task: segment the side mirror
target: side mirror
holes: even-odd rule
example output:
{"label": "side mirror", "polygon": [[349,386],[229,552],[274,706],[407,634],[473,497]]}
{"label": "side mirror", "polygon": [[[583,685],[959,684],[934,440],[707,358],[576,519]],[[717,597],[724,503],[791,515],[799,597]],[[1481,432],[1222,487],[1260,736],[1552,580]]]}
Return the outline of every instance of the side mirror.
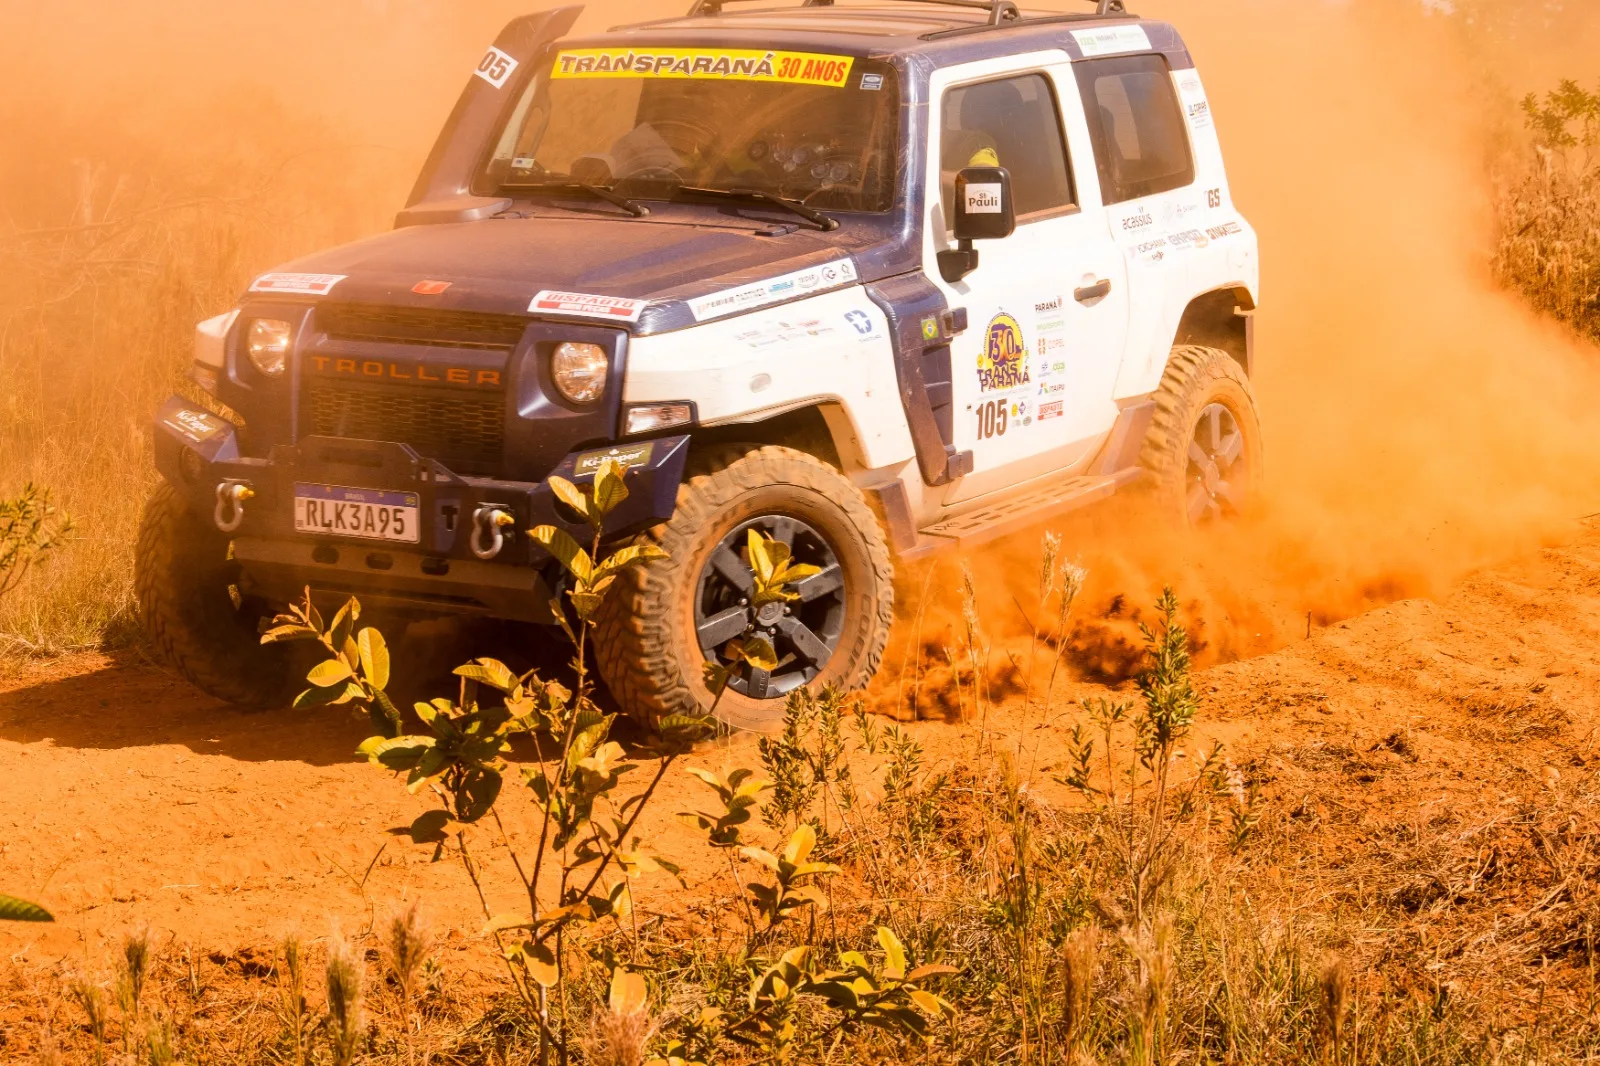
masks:
{"label": "side mirror", "polygon": [[955,283],[978,267],[978,251],[972,247],[973,240],[998,239],[1011,235],[1015,228],[1015,216],[1008,170],[998,166],[974,166],[961,169],[954,182],[955,215],[954,234],[959,247],[939,252],[937,257],[941,275],[947,283]]}

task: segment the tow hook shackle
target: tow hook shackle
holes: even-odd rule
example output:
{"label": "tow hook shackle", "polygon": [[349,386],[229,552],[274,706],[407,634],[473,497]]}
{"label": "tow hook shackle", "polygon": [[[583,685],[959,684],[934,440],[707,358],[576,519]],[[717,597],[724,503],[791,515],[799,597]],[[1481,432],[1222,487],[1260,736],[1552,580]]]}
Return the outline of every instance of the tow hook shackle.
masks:
{"label": "tow hook shackle", "polygon": [[247,482],[229,479],[219,483],[216,488],[216,506],[214,512],[214,523],[220,531],[226,533],[233,533],[241,526],[244,516],[244,502],[255,497],[255,492]]}
{"label": "tow hook shackle", "polygon": [[471,550],[478,559],[488,560],[497,556],[504,545],[504,529],[515,524],[515,518],[499,505],[483,504],[474,511],[470,544]]}

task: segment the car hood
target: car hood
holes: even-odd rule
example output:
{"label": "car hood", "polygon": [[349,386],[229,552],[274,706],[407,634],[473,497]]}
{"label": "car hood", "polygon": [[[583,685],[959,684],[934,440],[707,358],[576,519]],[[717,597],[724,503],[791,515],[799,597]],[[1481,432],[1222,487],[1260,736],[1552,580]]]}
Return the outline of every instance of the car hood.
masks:
{"label": "car hood", "polygon": [[[710,216],[674,205],[655,205],[646,219],[545,215],[411,226],[298,259],[277,271],[343,276],[325,298],[339,301],[525,315],[535,294],[545,289],[651,302],[633,330],[653,334],[698,321],[689,301],[847,259],[851,265],[830,273],[830,287],[863,275],[857,264],[880,260],[885,233],[853,224],[828,233],[787,222],[761,222],[717,212]],[[450,284],[432,295],[417,294],[413,288],[426,281]],[[764,306],[783,301],[776,298],[760,301]]]}

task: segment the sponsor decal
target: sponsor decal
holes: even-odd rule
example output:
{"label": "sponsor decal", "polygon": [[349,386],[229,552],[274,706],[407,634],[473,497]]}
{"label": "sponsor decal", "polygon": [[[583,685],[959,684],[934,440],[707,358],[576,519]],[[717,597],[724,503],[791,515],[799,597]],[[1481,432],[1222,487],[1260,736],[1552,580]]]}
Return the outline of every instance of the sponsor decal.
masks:
{"label": "sponsor decal", "polygon": [[774,320],[735,334],[733,339],[752,349],[759,349],[803,339],[820,337],[835,332],[834,327],[815,319],[796,322]]}
{"label": "sponsor decal", "polygon": [[965,214],[1000,214],[1002,210],[1002,184],[997,183],[971,183],[964,186],[965,200]]}
{"label": "sponsor decal", "polygon": [[646,465],[650,461],[653,451],[653,441],[630,446],[619,446],[597,451],[582,453],[576,459],[574,469],[575,474],[592,474],[598,472],[602,463],[608,459],[616,460],[625,470]]}
{"label": "sponsor decal", "polygon": [[802,293],[825,290],[855,281],[857,276],[853,261],[847,258],[772,279],[756,282],[689,300],[688,305],[696,321],[704,321],[786,300]]}
{"label": "sponsor decal", "polygon": [[450,288],[452,283],[448,281],[422,280],[412,287],[412,292],[421,295],[438,295]]}
{"label": "sponsor decal", "polygon": [[1198,249],[1202,249],[1208,246],[1210,242],[1208,237],[1198,229],[1192,229],[1171,234],[1166,239],[1169,246],[1176,250],[1192,247]]}
{"label": "sponsor decal", "polygon": [[873,323],[870,315],[861,310],[851,310],[845,314],[844,318],[855,330],[859,336],[869,336],[873,331]]}
{"label": "sponsor decal", "polygon": [[1064,382],[1049,382],[1040,384],[1037,395],[1042,396],[1047,396],[1057,394],[1065,391],[1066,385]]}
{"label": "sponsor decal", "polygon": [[924,340],[935,340],[939,338],[940,334],[940,330],[937,318],[932,316],[921,319],[921,335]]}
{"label": "sponsor decal", "polygon": [[1027,361],[1027,352],[1022,329],[1016,319],[1002,311],[991,318],[986,332],[984,348],[979,357],[977,371],[982,392],[990,392],[1013,389],[1030,383]]}
{"label": "sponsor decal", "polygon": [[205,412],[181,409],[167,416],[164,420],[164,424],[173,429],[194,443],[202,443],[223,430],[228,424],[224,420]]}
{"label": "sponsor decal", "polygon": [[1216,240],[1242,232],[1242,227],[1236,222],[1231,221],[1218,226],[1210,227],[1205,231],[1207,235],[1211,240]]}
{"label": "sponsor decal", "polygon": [[1208,100],[1202,99],[1189,104],[1186,109],[1188,119],[1192,127],[1198,130],[1209,128],[1211,124],[1211,115]]}
{"label": "sponsor decal", "polygon": [[547,290],[542,290],[535,295],[528,308],[531,313],[551,314],[595,318],[613,321],[637,322],[648,301],[581,293]]}
{"label": "sponsor decal", "polygon": [[588,48],[560,50],[554,59],[552,78],[636,78],[758,81],[845,87],[854,61],[852,57],[826,54],[749,49],[688,48],[624,49]]}
{"label": "sponsor decal", "polygon": [[867,91],[876,91],[881,90],[883,79],[882,74],[864,73],[860,78],[859,89]]}
{"label": "sponsor decal", "polygon": [[1149,257],[1158,261],[1161,256],[1161,251],[1168,246],[1168,238],[1158,238],[1158,239],[1142,243],[1136,246],[1134,254],[1141,257]]}
{"label": "sponsor decal", "polygon": [[1148,211],[1141,210],[1136,214],[1124,217],[1121,222],[1121,226],[1124,231],[1136,231],[1153,225],[1155,220]]}
{"label": "sponsor decal", "polygon": [[264,274],[256,278],[248,289],[252,292],[324,296],[347,275],[275,272]]}
{"label": "sponsor decal", "polygon": [[1219,208],[1222,200],[1220,188],[1213,188],[1206,191],[1207,207],[1214,209]]}
{"label": "sponsor decal", "polygon": [[1051,401],[1040,405],[1038,409],[1038,418],[1040,422],[1063,416],[1064,401]]}
{"label": "sponsor decal", "polygon": [[420,362],[406,362],[384,359],[358,359],[315,355],[308,358],[304,365],[309,372],[325,377],[356,378],[425,384],[444,384],[485,388],[499,388],[502,383],[501,370]]}
{"label": "sponsor decal", "polygon": [[1083,56],[1087,58],[1131,52],[1152,50],[1152,46],[1143,27],[1136,25],[1123,25],[1071,31],[1071,35],[1076,42]]}
{"label": "sponsor decal", "polygon": [[[1060,311],[1064,305],[1063,298],[1058,295],[1048,300],[1035,303],[1034,310],[1036,314],[1044,314]],[[1041,322],[1038,328],[1043,329],[1052,328]]]}
{"label": "sponsor decal", "polygon": [[1198,72],[1189,69],[1179,76],[1178,83],[1180,90],[1187,95],[1202,92],[1202,84]]}
{"label": "sponsor decal", "polygon": [[517,60],[494,46],[490,46],[473,73],[497,89],[502,88],[519,64]]}

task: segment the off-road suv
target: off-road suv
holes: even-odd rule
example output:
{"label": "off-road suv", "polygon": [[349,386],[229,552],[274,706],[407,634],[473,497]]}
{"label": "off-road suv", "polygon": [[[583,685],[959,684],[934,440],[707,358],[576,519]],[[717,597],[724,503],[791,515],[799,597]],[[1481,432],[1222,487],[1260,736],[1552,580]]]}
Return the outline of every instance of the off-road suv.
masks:
{"label": "off-road suv", "polygon": [[[1174,518],[1195,524],[1236,510],[1260,474],[1260,440],[1250,381],[1258,266],[1255,234],[1234,209],[1202,79],[1172,26],[1127,15],[1114,0],[1082,14],[1024,13],[1008,0],[807,0],[800,8],[724,10],[733,0],[698,0],[688,16],[569,38],[576,6],[516,19],[473,72],[392,232],[299,260],[255,279],[234,310],[199,325],[193,376],[219,404],[170,399],[157,416],[156,461],[165,481],[149,504],[139,545],[138,592],[151,637],[202,690],[241,704],[278,701],[296,680],[282,648],[258,643],[259,620],[306,588],[415,616],[465,615],[551,623],[562,571],[525,530],[548,523],[582,535],[583,520],[554,497],[546,478],[590,479],[606,456],[625,464],[632,495],[611,518],[611,536],[654,540],[671,554],[619,581],[600,612],[599,669],[619,705],[645,720],[709,705],[702,669],[741,634],[765,633],[782,659],[775,670],[741,670],[718,713],[737,728],[771,728],[790,689],[812,682],[864,685],[879,665],[892,617],[894,560],[983,540],[1145,480]],[[795,603],[753,605],[744,543],[754,527],[821,571],[798,583]]]}

